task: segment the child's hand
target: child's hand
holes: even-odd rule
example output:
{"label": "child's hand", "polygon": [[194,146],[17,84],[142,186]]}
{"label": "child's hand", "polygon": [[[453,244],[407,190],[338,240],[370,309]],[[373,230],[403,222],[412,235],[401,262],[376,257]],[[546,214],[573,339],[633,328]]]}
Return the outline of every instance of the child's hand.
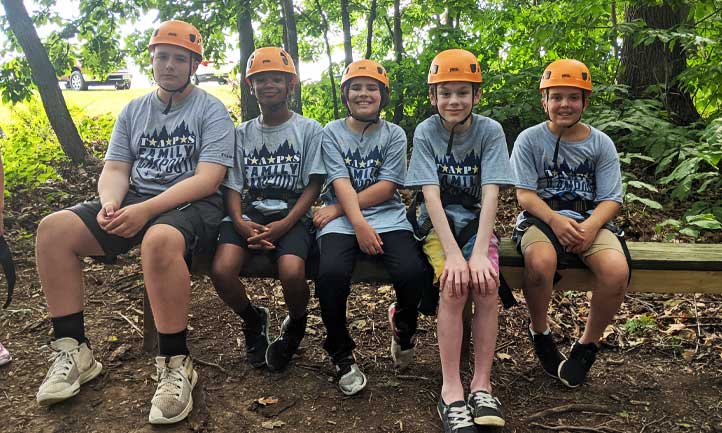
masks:
{"label": "child's hand", "polygon": [[358,226],[354,226],[359,247],[363,253],[370,255],[384,254],[383,247],[383,242],[378,234],[368,222],[364,221],[363,224],[359,224]]}
{"label": "child's hand", "polygon": [[315,212],[314,211],[313,222],[314,226],[318,228],[322,228],[326,225],[331,221],[343,215],[343,210],[339,204],[333,204],[324,207]]}
{"label": "child's hand", "polygon": [[590,248],[597,236],[599,229],[591,224],[589,224],[588,220],[579,224],[583,231],[583,239],[575,245],[571,246],[567,251],[577,254],[582,254]]}
{"label": "child's hand", "polygon": [[233,223],[235,231],[246,241],[249,249],[264,250],[274,249],[276,245],[266,240],[262,240],[255,243],[248,241],[252,238],[268,230],[265,226],[251,221],[243,220],[241,221],[234,221]]}
{"label": "child's hand", "polygon": [[469,282],[469,268],[467,263],[463,256],[460,253],[446,257],[444,268],[439,280],[440,286],[440,290],[450,292],[452,297],[462,296],[468,288]]}
{"label": "child's hand", "polygon": [[470,275],[470,288],[483,296],[495,295],[497,293],[500,282],[499,281],[499,276],[492,263],[486,255],[472,255],[468,263]]}
{"label": "child's hand", "polygon": [[550,222],[550,226],[562,245],[566,247],[573,247],[584,240],[584,229],[581,224],[573,219],[557,214]]}

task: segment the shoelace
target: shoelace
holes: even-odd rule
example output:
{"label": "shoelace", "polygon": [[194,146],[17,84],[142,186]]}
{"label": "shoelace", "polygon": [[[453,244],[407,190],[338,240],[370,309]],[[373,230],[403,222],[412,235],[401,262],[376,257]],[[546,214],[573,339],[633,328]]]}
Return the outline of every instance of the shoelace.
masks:
{"label": "shoelace", "polygon": [[488,407],[496,409],[498,407],[499,403],[497,399],[491,395],[487,393],[483,392],[476,392],[471,395],[476,405],[482,407]]}
{"label": "shoelace", "polygon": [[47,375],[49,377],[59,375],[65,378],[69,373],[74,363],[72,355],[78,352],[78,348],[67,350],[59,350],[54,352],[49,359],[53,364]]}
{"label": "shoelace", "polygon": [[449,420],[449,424],[452,429],[457,429],[463,427],[469,427],[474,426],[473,420],[467,406],[455,406],[449,408],[447,415]]}
{"label": "shoelace", "polygon": [[183,376],[181,372],[182,366],[178,368],[171,368],[166,366],[159,370],[158,374],[159,378],[159,385],[154,396],[169,395],[180,398],[183,384]]}

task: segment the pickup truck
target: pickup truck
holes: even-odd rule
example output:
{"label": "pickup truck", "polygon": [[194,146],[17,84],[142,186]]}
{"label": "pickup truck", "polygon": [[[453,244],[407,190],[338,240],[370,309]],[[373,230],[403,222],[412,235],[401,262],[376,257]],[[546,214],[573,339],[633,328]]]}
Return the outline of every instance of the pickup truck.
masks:
{"label": "pickup truck", "polygon": [[95,76],[83,70],[82,66],[78,62],[72,69],[70,75],[65,75],[60,77],[59,81],[64,82],[67,89],[79,91],[87,90],[89,86],[104,85],[113,85],[118,90],[129,89],[131,82],[131,73],[126,69],[120,69],[112,72],[104,79]]}

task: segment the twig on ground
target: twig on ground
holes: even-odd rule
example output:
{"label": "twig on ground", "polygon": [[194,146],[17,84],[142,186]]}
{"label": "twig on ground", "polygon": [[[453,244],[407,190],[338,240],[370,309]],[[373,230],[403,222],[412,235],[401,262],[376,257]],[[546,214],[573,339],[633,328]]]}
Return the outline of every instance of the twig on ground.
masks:
{"label": "twig on ground", "polygon": [[560,425],[554,426],[542,424],[535,422],[529,424],[530,426],[537,427],[548,430],[557,431],[582,431],[586,432],[607,433],[623,433],[619,430],[614,429],[607,427],[603,427],[599,428],[582,426]]}
{"label": "twig on ground", "polygon": [[594,412],[609,413],[611,409],[608,406],[592,404],[576,404],[567,404],[543,410],[535,413],[526,418],[524,422],[528,422],[546,417],[550,415],[556,415],[562,413],[574,411],[585,412]]}
{"label": "twig on ground", "polygon": [[700,324],[698,311],[697,306],[697,294],[694,294],[693,303],[695,316],[695,320],[697,327],[696,343],[695,350],[695,354],[697,354],[699,350],[700,340],[702,333]]}
{"label": "twig on ground", "polygon": [[216,368],[225,374],[230,376],[234,376],[234,374],[232,374],[227,370],[218,364],[211,362],[198,358],[193,358],[193,362],[210,367]]}
{"label": "twig on ground", "polygon": [[396,378],[403,380],[416,380],[429,381],[430,379],[426,377],[422,376],[412,375],[396,375]]}
{"label": "twig on ground", "polygon": [[665,415],[658,419],[645,424],[644,424],[639,433],[644,433],[647,427],[660,422],[664,420],[667,416],[668,415]]}
{"label": "twig on ground", "polygon": [[127,317],[120,312],[117,312],[118,315],[122,318],[129,324],[130,324],[133,329],[142,337],[143,335],[143,333],[136,324],[135,324]]}

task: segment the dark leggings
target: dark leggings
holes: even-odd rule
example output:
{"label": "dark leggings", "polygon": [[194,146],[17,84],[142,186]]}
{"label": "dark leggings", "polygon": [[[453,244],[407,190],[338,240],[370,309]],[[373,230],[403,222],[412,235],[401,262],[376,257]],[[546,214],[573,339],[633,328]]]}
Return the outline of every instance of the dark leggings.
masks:
{"label": "dark leggings", "polygon": [[[321,308],[321,313],[327,332],[324,348],[332,358],[336,362],[351,355],[355,344],[348,331],[346,316],[347,299],[350,293],[351,276],[357,257],[361,252],[355,235],[331,233],[319,238],[320,260],[315,289]],[[410,340],[417,328],[418,306],[423,286],[432,284],[431,270],[411,232],[404,230],[380,233],[383,244],[384,254],[380,256],[392,280],[397,300],[395,323],[402,345]]]}

